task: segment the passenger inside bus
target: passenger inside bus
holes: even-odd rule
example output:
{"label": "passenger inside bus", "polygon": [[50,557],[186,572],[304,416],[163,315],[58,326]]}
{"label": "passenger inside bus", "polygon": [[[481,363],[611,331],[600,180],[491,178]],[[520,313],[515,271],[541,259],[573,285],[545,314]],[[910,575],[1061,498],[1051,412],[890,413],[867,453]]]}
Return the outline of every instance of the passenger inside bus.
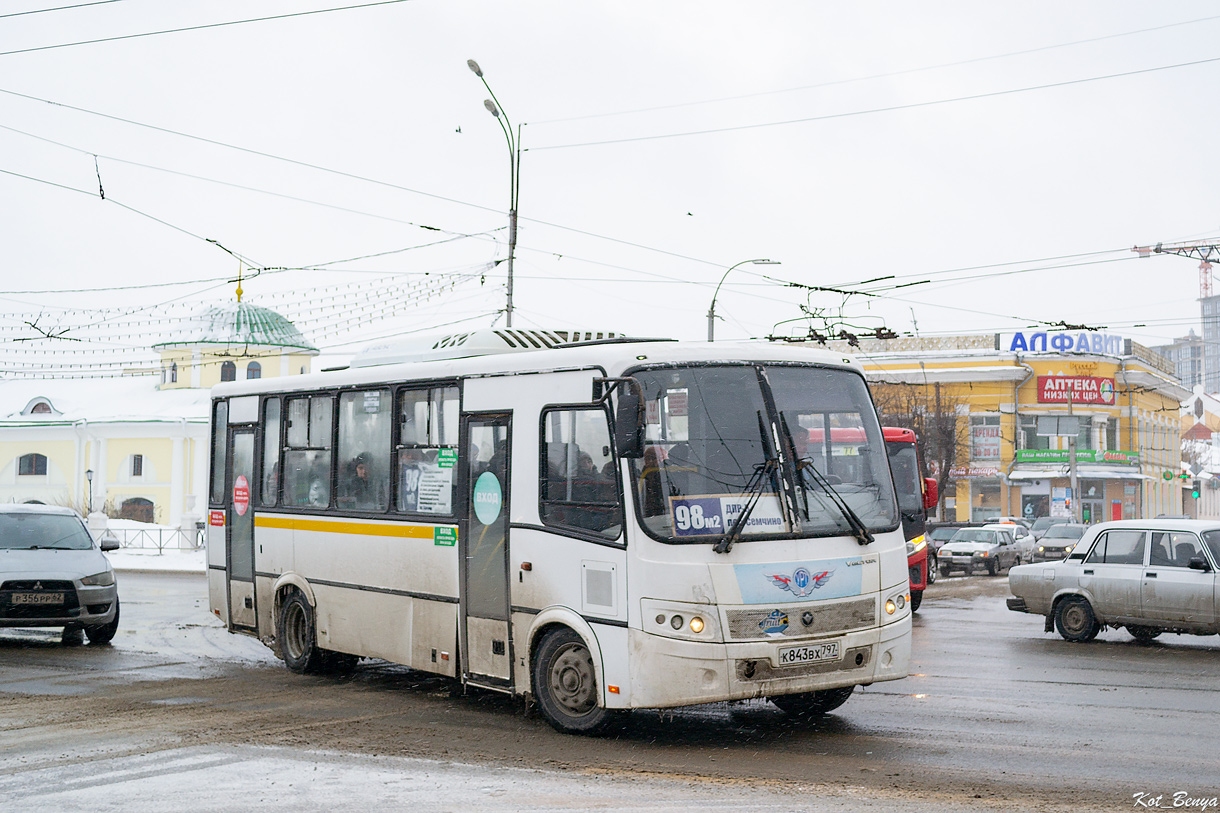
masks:
{"label": "passenger inside bus", "polygon": [[370,461],[368,453],[360,453],[347,464],[344,476],[340,483],[339,493],[337,503],[340,508],[375,509],[380,507],[375,487],[370,478]]}

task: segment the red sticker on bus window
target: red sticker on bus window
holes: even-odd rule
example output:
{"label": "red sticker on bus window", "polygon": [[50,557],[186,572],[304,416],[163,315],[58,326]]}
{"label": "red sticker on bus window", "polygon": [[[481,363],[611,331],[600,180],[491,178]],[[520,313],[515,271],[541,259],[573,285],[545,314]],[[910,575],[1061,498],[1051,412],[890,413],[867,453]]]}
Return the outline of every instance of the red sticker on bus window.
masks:
{"label": "red sticker on bus window", "polygon": [[221,510],[209,510],[209,525],[215,527],[225,527],[225,512]]}
{"label": "red sticker on bus window", "polygon": [[233,491],[233,506],[239,516],[244,516],[248,509],[250,496],[249,483],[244,475],[239,475],[234,482]]}

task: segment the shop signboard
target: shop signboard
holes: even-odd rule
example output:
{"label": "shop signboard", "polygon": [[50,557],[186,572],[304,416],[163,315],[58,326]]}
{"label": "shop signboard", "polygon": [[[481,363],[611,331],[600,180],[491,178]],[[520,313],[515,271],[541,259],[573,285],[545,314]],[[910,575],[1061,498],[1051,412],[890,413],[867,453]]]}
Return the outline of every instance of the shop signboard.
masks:
{"label": "shop signboard", "polygon": [[1038,396],[1038,403],[1066,403],[1070,400],[1074,404],[1097,404],[1105,406],[1112,406],[1116,404],[1115,379],[1105,377],[1089,376],[1044,375],[1037,378]]}
{"label": "shop signboard", "polygon": [[[1077,450],[1076,455],[1077,463],[1104,463],[1134,465],[1139,463],[1139,453],[1131,451],[1109,450],[1102,451],[1094,450]],[[1069,463],[1070,452],[1066,450],[1019,450],[1014,453],[1017,463],[1046,463],[1065,464]]]}
{"label": "shop signboard", "polygon": [[1028,353],[1041,352],[1063,354],[1091,354],[1117,356],[1125,355],[1125,338],[1115,334],[1104,334],[1093,331],[1072,332],[1060,331],[1024,331],[1009,334],[1005,333],[998,334],[999,343],[997,349],[1009,352],[1024,352]]}
{"label": "shop signboard", "polygon": [[956,466],[951,468],[949,472],[950,477],[959,479],[964,478],[989,478],[998,477],[1000,473],[1000,468],[992,466],[972,466]]}

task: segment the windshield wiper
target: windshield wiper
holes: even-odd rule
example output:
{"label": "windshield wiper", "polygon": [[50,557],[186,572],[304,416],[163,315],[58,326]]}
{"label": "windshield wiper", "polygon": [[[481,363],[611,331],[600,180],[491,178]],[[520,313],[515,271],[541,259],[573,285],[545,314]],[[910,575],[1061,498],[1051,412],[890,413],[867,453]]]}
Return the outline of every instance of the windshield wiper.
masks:
{"label": "windshield wiper", "polygon": [[[763,485],[772,479],[779,466],[779,462],[776,456],[772,455],[756,466],[750,480],[747,484],[742,496],[746,501],[732,525],[713,549],[715,553],[727,553],[740,537],[762,493]],[[757,412],[760,438],[764,453],[770,451],[768,443],[766,426],[761,412]]]}
{"label": "windshield wiper", "polygon": [[873,543],[875,539],[863,521],[817,468],[811,458],[802,458],[797,463],[798,469],[801,473],[803,484],[806,476],[829,496],[831,500],[847,522],[858,543],[863,546]]}
{"label": "windshield wiper", "polygon": [[728,553],[735,541],[739,539],[745,526],[761,495],[763,487],[777,467],[777,459],[769,458],[756,466],[743,494],[746,501],[732,525],[713,549],[715,553]]}

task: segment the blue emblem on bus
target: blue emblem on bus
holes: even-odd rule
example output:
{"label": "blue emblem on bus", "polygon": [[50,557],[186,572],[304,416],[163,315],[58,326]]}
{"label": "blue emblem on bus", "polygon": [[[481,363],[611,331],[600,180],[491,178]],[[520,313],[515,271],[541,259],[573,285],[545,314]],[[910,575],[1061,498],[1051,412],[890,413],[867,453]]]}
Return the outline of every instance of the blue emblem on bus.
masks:
{"label": "blue emblem on bus", "polygon": [[773,585],[781,589],[792,593],[797,597],[804,597],[810,594],[827,583],[833,574],[834,570],[825,570],[814,574],[804,567],[799,567],[790,576],[778,575],[767,575]]}
{"label": "blue emblem on bus", "polygon": [[787,629],[789,625],[788,615],[780,610],[774,610],[759,623],[760,629],[766,634],[778,635],[784,633]]}

